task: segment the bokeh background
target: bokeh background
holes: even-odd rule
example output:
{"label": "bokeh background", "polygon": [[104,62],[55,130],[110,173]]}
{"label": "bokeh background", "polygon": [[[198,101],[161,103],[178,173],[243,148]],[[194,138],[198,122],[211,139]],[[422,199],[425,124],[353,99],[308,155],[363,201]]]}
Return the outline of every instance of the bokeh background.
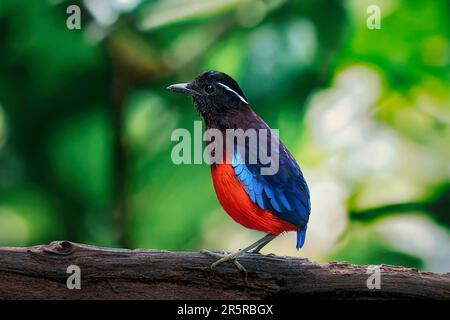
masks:
{"label": "bokeh background", "polygon": [[[199,119],[189,99],[164,90],[168,84],[189,80],[201,72],[210,69],[224,71],[237,79],[255,110],[274,128],[279,128],[281,137],[301,165],[312,192],[312,211],[305,248],[295,251],[295,234],[285,234],[274,241],[263,251],[283,255],[304,256],[316,261],[340,260],[366,264],[397,264],[433,271],[450,271],[450,6],[448,1],[407,0],[289,1],[282,0],[166,1],[123,0],[48,1],[0,0],[0,245],[34,245],[62,239],[104,246],[155,248],[173,250],[198,250],[202,248],[236,250],[254,241],[262,235],[237,225],[221,208],[214,194],[208,165],[174,165],[171,160],[171,132],[178,127],[193,130],[193,121]],[[78,4],[81,10],[81,30],[69,30],[66,26],[67,6]],[[381,8],[381,30],[368,30],[366,8],[373,3]]]}

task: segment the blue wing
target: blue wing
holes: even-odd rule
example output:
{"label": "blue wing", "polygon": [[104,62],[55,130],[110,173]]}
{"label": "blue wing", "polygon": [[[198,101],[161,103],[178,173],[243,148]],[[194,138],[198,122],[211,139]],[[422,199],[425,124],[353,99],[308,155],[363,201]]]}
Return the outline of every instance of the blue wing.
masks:
{"label": "blue wing", "polygon": [[[256,163],[250,162],[248,155],[252,152],[246,143],[245,149],[235,148],[232,163],[236,176],[243,184],[249,196],[259,207],[270,211],[282,219],[291,223],[300,228],[297,234],[297,249],[303,246],[305,239],[307,225],[311,208],[309,190],[300,168],[294,158],[280,141],[279,146],[275,152],[279,151],[279,169],[275,174],[269,175],[265,175],[261,174],[261,170],[265,165],[262,164],[258,155]],[[245,150],[246,154],[241,156],[241,150]],[[272,137],[272,132],[268,134]]]}

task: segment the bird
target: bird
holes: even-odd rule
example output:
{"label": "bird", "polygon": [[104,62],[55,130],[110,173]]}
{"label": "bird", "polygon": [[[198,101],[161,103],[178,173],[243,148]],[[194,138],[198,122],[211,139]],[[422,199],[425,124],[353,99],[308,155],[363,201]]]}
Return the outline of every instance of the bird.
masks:
{"label": "bird", "polygon": [[[212,70],[204,72],[189,82],[170,85],[167,89],[176,93],[186,94],[192,97],[194,106],[204,121],[206,129],[217,129],[225,138],[227,130],[247,129],[266,130],[268,141],[276,141],[273,151],[278,157],[278,169],[270,174],[262,174],[262,169],[266,166],[258,155],[258,150],[252,150],[248,142],[244,143],[243,147],[238,147],[235,140],[229,142],[232,146],[224,151],[224,162],[211,162],[211,172],[214,189],[218,199],[223,208],[236,222],[249,229],[260,231],[266,233],[261,239],[244,248],[233,253],[223,252],[219,253],[203,249],[201,253],[217,258],[210,268],[214,268],[225,262],[231,262],[241,271],[248,273],[237,259],[245,253],[257,253],[280,234],[291,231],[297,232],[296,249],[300,249],[304,244],[311,209],[310,194],[308,186],[299,165],[286,147],[273,132],[270,128],[254,111],[243,91],[235,80],[230,76],[222,72]],[[257,153],[253,163],[244,153]],[[257,148],[267,147],[269,150],[268,144],[262,146],[257,144]]]}

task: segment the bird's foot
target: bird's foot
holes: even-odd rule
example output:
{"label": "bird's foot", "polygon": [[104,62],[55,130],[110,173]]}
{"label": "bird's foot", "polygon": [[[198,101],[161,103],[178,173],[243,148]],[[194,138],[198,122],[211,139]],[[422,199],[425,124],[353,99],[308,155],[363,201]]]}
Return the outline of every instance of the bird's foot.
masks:
{"label": "bird's foot", "polygon": [[239,251],[234,253],[227,253],[224,251],[220,253],[215,252],[204,249],[203,248],[200,252],[203,254],[216,258],[218,258],[218,260],[211,265],[211,269],[213,269],[219,265],[225,262],[232,262],[240,272],[243,272],[247,277],[247,271],[237,259],[237,257],[241,254]]}

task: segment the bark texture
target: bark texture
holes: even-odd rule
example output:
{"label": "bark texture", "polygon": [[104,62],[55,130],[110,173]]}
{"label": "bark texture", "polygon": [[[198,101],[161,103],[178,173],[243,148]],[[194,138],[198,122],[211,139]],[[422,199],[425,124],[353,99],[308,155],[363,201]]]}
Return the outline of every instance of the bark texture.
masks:
{"label": "bark texture", "polygon": [[[318,264],[305,259],[255,254],[246,254],[239,260],[248,271],[247,278],[238,272],[231,263],[223,264],[213,271],[209,268],[214,259],[195,252],[174,252],[138,249],[134,250],[97,247],[63,241],[56,241],[49,244],[30,247],[0,247],[0,299],[277,299],[288,298],[292,299],[315,298],[348,299],[450,299],[450,273],[440,274],[428,272],[420,272],[415,269],[393,266],[381,265],[381,289],[368,289],[367,284],[368,277],[367,266],[359,266],[341,262],[333,262]],[[81,289],[68,289],[66,283],[69,276],[66,269],[71,265],[77,265],[81,271]]]}

